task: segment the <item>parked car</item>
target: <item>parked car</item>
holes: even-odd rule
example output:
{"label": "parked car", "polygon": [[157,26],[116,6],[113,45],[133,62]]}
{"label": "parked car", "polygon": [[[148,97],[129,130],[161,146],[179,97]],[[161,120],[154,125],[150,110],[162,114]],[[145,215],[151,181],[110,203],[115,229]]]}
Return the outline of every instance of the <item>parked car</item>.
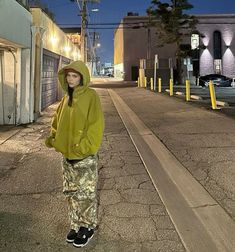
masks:
{"label": "parked car", "polygon": [[231,87],[233,79],[230,78],[223,75],[217,74],[208,74],[210,75],[200,76],[199,79],[199,85],[202,86],[207,87],[209,85],[209,81],[212,80],[214,85],[220,87]]}
{"label": "parked car", "polygon": [[106,76],[110,77],[114,77],[115,76],[111,73],[106,73]]}

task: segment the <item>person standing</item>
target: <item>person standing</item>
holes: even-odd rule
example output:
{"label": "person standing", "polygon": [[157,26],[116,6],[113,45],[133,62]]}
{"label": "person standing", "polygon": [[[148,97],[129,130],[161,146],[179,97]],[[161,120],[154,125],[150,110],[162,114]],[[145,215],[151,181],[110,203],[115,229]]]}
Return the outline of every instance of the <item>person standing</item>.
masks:
{"label": "person standing", "polygon": [[89,71],[85,64],[81,61],[74,61],[60,70],[58,74],[59,81],[65,92],[65,94],[60,103],[54,116],[52,121],[50,133],[45,142],[46,146],[50,148],[52,147],[57,151],[62,153],[63,159],[62,163],[63,177],[63,192],[67,199],[69,216],[71,229],[67,236],[67,242],[72,243],[76,247],[82,247],[86,245],[93,236],[94,230],[97,226],[98,220],[97,190],[98,174],[98,151],[102,142],[102,138],[104,129],[104,118],[99,97],[94,89],[89,88],[90,76]]}

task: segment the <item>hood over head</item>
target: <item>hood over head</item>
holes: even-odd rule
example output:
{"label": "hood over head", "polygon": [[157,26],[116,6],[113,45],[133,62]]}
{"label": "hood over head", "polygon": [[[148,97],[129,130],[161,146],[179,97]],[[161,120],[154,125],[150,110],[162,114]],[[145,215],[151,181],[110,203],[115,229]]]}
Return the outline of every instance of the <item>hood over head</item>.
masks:
{"label": "hood over head", "polygon": [[68,65],[64,67],[60,70],[59,69],[58,75],[59,81],[63,89],[67,92],[68,90],[68,86],[65,80],[66,72],[70,71],[68,70],[80,73],[83,77],[83,87],[87,87],[90,82],[90,75],[89,71],[87,67],[84,63],[85,62],[78,60],[80,61],[74,61]]}

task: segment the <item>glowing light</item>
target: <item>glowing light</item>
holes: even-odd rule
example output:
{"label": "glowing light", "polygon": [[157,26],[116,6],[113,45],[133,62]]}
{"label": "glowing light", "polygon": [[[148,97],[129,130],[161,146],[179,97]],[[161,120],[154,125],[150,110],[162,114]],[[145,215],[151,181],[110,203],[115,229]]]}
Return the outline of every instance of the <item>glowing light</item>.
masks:
{"label": "glowing light", "polygon": [[78,59],[81,59],[81,55],[82,54],[78,53]]}
{"label": "glowing light", "polygon": [[203,45],[206,47],[208,47],[210,39],[209,34],[207,37],[204,32],[205,37],[202,38]]}
{"label": "glowing light", "polygon": [[64,48],[65,52],[70,52],[71,48],[72,47],[66,46]]}
{"label": "glowing light", "polygon": [[230,28],[229,30],[225,30],[223,33],[223,39],[226,46],[229,47],[230,46],[233,39],[233,33]]}
{"label": "glowing light", "polygon": [[198,48],[199,46],[199,35],[197,34],[192,34],[191,39],[191,49],[193,50]]}
{"label": "glowing light", "polygon": [[52,36],[50,37],[50,41],[52,44],[56,44],[58,42],[58,38],[56,36]]}

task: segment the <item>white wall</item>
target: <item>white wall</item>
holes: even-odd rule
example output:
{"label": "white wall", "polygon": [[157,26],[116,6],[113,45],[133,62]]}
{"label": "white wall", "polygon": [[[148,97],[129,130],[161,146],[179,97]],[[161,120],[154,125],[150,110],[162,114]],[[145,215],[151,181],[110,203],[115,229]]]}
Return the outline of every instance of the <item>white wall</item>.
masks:
{"label": "white wall", "polygon": [[[31,13],[14,0],[0,0],[0,50],[2,61],[0,72],[2,73],[0,80],[0,111],[2,112],[2,116],[0,116],[0,124],[17,124],[30,122],[29,115],[30,112],[29,107],[33,107],[33,98],[29,96],[29,91],[33,88],[30,83],[30,71],[31,37],[31,30],[32,20]],[[8,50],[12,48],[11,52]]]}
{"label": "white wall", "polygon": [[19,46],[31,48],[31,34],[30,29],[32,21],[32,18],[30,12],[28,11],[18,3],[14,0],[1,0],[0,3],[0,40],[3,39],[7,40],[19,45]]}
{"label": "white wall", "polygon": [[20,105],[21,103],[20,109],[18,112],[18,122],[21,123],[26,123],[30,122],[31,105],[32,107],[33,105],[33,98],[31,95],[31,91],[32,87],[30,84],[30,49],[22,49],[21,58],[21,84],[19,92],[20,92],[20,101],[19,99]]}
{"label": "white wall", "polygon": [[[200,64],[200,75],[204,75],[214,73],[213,39],[213,35],[214,31],[221,31],[222,47],[222,74],[231,77],[235,77],[235,14],[212,14],[210,15],[196,15],[199,20],[199,24],[197,26],[199,31],[206,36],[202,40],[202,44],[206,46],[207,48],[201,51]],[[229,46],[229,48],[226,47]]]}

